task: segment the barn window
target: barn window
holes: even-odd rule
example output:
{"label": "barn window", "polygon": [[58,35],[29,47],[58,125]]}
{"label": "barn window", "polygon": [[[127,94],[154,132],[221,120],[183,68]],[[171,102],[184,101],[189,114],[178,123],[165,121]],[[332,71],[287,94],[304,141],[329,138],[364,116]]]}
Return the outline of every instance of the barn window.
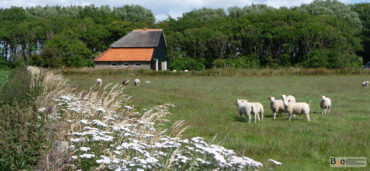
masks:
{"label": "barn window", "polygon": [[116,67],[118,65],[116,63],[112,63],[111,66],[112,67]]}
{"label": "barn window", "polygon": [[139,67],[142,65],[138,63],[134,66]]}
{"label": "barn window", "polygon": [[125,64],[124,62],[123,67],[128,67],[129,66],[126,62]]}

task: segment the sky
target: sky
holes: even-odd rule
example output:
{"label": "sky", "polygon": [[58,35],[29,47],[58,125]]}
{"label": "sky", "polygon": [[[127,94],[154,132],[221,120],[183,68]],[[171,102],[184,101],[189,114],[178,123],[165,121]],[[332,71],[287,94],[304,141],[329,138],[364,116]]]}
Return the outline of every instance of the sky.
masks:
{"label": "sky", "polygon": [[[30,7],[39,5],[42,6],[50,5],[48,6],[57,5],[61,6],[80,5],[89,5],[94,4],[95,6],[108,5],[112,7],[116,7],[126,5],[132,5],[130,4],[140,5],[152,11],[156,17],[157,21],[163,20],[170,16],[173,18],[181,17],[182,13],[190,11],[196,9],[205,7],[210,8],[222,8],[226,9],[233,6],[244,7],[245,5],[258,4],[266,4],[270,6],[278,8],[283,6],[287,7],[298,6],[302,4],[308,4],[314,0],[0,0],[0,8],[7,8],[12,6],[25,7]],[[370,2],[370,0],[339,0],[340,2],[348,4],[353,3]]]}

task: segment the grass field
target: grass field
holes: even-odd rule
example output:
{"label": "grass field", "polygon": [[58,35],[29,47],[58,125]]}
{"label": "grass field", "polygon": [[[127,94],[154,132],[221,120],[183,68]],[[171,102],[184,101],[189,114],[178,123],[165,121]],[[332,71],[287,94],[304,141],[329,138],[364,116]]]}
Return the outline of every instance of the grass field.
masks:
{"label": "grass field", "polygon": [[[131,83],[125,92],[133,97],[131,103],[140,111],[158,104],[173,103],[176,107],[170,111],[174,114],[168,117],[171,121],[184,120],[191,127],[183,134],[184,138],[196,136],[201,136],[210,142],[235,150],[238,154],[250,157],[267,165],[263,170],[269,170],[269,164],[267,160],[271,158],[283,163],[283,167],[274,167],[275,170],[330,170],[329,160],[330,156],[364,156],[368,158],[368,167],[370,156],[370,88],[361,88],[361,81],[370,80],[369,76],[319,76],[255,77],[224,77],[156,76],[136,76],[132,73],[108,75],[99,73],[88,73],[86,74],[71,74],[65,75],[73,84],[80,89],[88,90],[95,82],[96,78],[101,77],[104,85],[108,83],[119,83],[123,80],[130,79]],[[298,101],[307,102],[312,99],[311,112],[311,122],[307,122],[304,115],[299,115],[290,122],[287,121],[288,115],[278,115],[277,120],[273,120],[268,98],[270,96],[278,96],[282,94],[293,94]],[[252,101],[262,102],[265,109],[265,120],[260,123],[254,123],[240,122],[236,107],[234,103],[236,98],[246,98]],[[331,97],[333,105],[331,113],[326,115],[321,115],[319,104],[322,94]],[[134,87],[132,81],[137,77],[142,80],[142,86]],[[145,80],[150,80],[152,84],[145,84]]]}
{"label": "grass field", "polygon": [[0,70],[0,91],[1,91],[3,86],[7,81],[10,75],[11,71],[7,70]]}

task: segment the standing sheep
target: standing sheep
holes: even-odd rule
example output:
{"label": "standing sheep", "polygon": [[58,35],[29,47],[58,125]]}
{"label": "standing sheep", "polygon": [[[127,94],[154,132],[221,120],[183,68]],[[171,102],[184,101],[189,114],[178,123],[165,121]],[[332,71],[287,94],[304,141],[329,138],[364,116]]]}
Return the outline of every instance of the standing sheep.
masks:
{"label": "standing sheep", "polygon": [[96,84],[99,85],[100,88],[102,85],[102,80],[103,79],[99,78],[96,80]]}
{"label": "standing sheep", "polygon": [[236,99],[235,104],[238,108],[238,111],[240,116],[240,120],[242,120],[242,115],[245,114],[248,119],[249,124],[251,120],[251,114],[252,108],[251,104],[247,103],[245,100],[241,99]]}
{"label": "standing sheep", "polygon": [[308,121],[310,121],[310,115],[309,117],[310,108],[309,104],[302,102],[291,102],[287,100],[283,100],[283,101],[285,108],[289,115],[289,119],[287,120],[291,121],[291,116],[294,114],[305,114]]}
{"label": "standing sheep", "polygon": [[270,101],[270,106],[273,112],[274,116],[273,116],[275,120],[276,118],[276,114],[279,113],[284,112],[286,111],[284,105],[284,104],[282,100],[278,100],[274,97],[269,97]]}
{"label": "standing sheep", "polygon": [[[263,119],[264,109],[262,104],[258,102],[249,102],[250,103],[252,104],[252,111],[255,115],[255,119],[257,115],[257,117],[259,121],[262,120],[263,122]],[[260,118],[259,114],[260,116],[261,114],[261,120]],[[255,121],[256,123],[256,118]],[[247,100],[244,101],[247,101],[248,102]]]}
{"label": "standing sheep", "polygon": [[134,85],[137,86],[141,85],[140,84],[140,80],[139,79],[135,79],[134,81]]}
{"label": "standing sheep", "polygon": [[292,95],[281,95],[282,99],[284,100],[285,99],[289,101],[290,99],[290,102],[296,102],[296,100],[294,96]]}
{"label": "standing sheep", "polygon": [[370,83],[369,81],[366,81],[362,82],[362,87],[367,87]]}
{"label": "standing sheep", "polygon": [[322,99],[320,103],[321,111],[322,114],[330,113],[331,104],[331,100],[330,98],[326,96],[322,96]]}

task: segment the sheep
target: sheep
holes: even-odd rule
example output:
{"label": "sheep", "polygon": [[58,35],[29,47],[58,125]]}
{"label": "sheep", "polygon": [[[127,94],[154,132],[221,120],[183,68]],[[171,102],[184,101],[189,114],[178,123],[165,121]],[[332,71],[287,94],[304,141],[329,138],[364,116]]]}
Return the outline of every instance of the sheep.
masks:
{"label": "sheep", "polygon": [[370,83],[370,81],[366,81],[362,82],[362,87],[367,87]]}
{"label": "sheep", "polygon": [[251,120],[251,114],[252,108],[251,104],[246,102],[245,100],[241,99],[236,99],[235,104],[238,108],[239,113],[240,117],[240,120],[242,120],[242,115],[245,114],[248,119],[249,124]]}
{"label": "sheep", "polygon": [[177,72],[177,70],[173,70],[173,72]]}
{"label": "sheep", "polygon": [[127,86],[130,80],[126,80],[122,82],[123,87],[124,86]]}
{"label": "sheep", "polygon": [[320,103],[321,111],[322,114],[330,113],[331,104],[331,100],[330,98],[326,96],[322,96],[322,99]]}
{"label": "sheep", "polygon": [[184,72],[188,72],[188,70],[184,70]]}
{"label": "sheep", "polygon": [[286,99],[291,101],[289,102],[296,102],[296,100],[294,96],[292,95],[281,95],[282,99]]}
{"label": "sheep", "polygon": [[[263,120],[263,117],[264,109],[262,104],[258,102],[248,102],[246,99],[245,101],[252,104],[252,113],[256,114],[255,115],[255,123],[256,121],[256,117],[257,117],[259,121]],[[261,120],[259,115],[259,114],[261,114]]]}
{"label": "sheep", "polygon": [[309,115],[310,109],[310,105],[304,102],[291,102],[288,100],[284,99],[283,101],[285,108],[289,115],[289,119],[287,120],[291,121],[291,116],[294,114],[305,114],[308,121],[310,121],[310,117]]}
{"label": "sheep", "polygon": [[139,79],[135,79],[134,81],[134,85],[137,86],[141,85],[140,84],[140,80]]}
{"label": "sheep", "polygon": [[102,80],[103,79],[99,78],[97,79],[96,80],[96,84],[100,85],[98,86],[101,87],[102,85]]}
{"label": "sheep", "polygon": [[152,81],[146,80],[146,84],[150,84],[151,82]]}
{"label": "sheep", "polygon": [[[274,97],[269,97],[270,101],[270,106],[272,110],[274,115],[274,119],[276,119],[276,114],[280,112],[286,112],[284,104],[282,100],[278,100]],[[292,116],[295,117],[295,116],[296,115]]]}

